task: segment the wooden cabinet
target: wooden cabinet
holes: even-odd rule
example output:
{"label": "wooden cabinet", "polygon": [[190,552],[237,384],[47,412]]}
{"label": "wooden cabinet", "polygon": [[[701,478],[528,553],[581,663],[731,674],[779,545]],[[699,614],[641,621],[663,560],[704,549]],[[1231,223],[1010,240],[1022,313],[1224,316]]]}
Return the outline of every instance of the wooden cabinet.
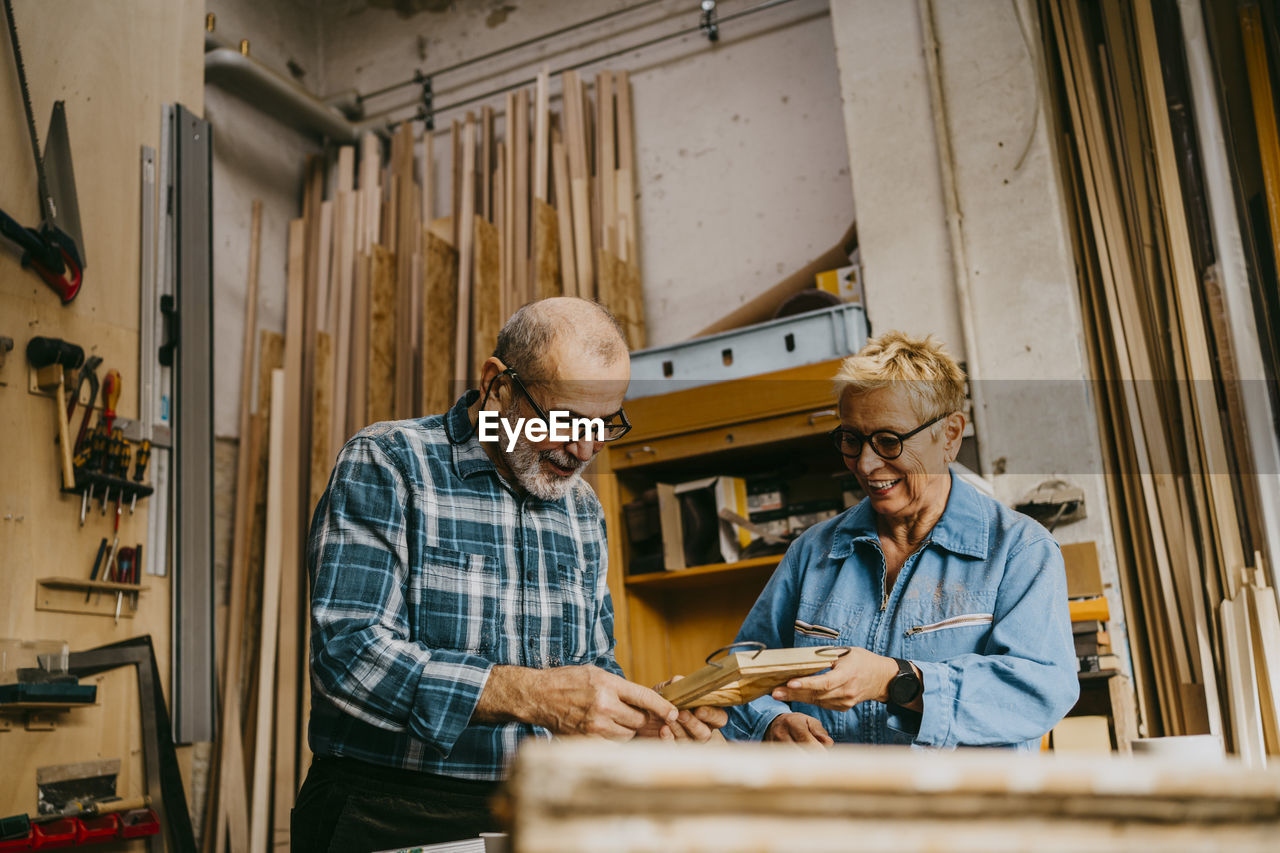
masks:
{"label": "wooden cabinet", "polygon": [[839,359],[751,378],[713,384],[627,401],[626,409],[634,430],[601,453],[593,481],[606,513],[609,541],[609,581],[614,603],[619,662],[630,679],[649,685],[698,669],[711,651],[732,641],[743,620],[782,556],[778,555],[685,569],[642,574],[632,573],[622,507],[659,481],[673,483],[710,475],[750,476],[781,469],[835,478],[847,471],[826,434],[838,424],[832,381]]}

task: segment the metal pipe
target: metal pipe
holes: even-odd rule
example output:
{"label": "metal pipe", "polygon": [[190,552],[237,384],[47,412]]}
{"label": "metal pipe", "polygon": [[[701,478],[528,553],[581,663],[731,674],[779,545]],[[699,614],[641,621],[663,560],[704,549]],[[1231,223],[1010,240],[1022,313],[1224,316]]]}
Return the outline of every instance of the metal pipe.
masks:
{"label": "metal pipe", "polygon": [[[217,86],[250,102],[284,122],[306,132],[325,137],[339,143],[355,143],[359,137],[359,130],[336,109],[326,104],[295,82],[281,75],[255,59],[229,47],[219,46],[205,53],[205,83]],[[206,32],[206,47],[212,39],[217,44],[216,36]]]}

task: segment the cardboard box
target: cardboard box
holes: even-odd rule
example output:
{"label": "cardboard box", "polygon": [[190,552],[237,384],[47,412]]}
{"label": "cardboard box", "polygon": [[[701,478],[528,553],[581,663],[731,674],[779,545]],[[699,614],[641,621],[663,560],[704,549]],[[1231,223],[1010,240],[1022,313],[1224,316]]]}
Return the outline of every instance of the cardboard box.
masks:
{"label": "cardboard box", "polygon": [[824,290],[838,296],[842,302],[863,304],[863,291],[860,262],[855,254],[851,265],[818,273],[815,277],[815,285],[817,289]]}
{"label": "cardboard box", "polygon": [[1073,599],[1103,596],[1103,589],[1096,542],[1091,541],[1060,546],[1066,568],[1068,598]]}
{"label": "cardboard box", "polygon": [[749,516],[745,481],[741,478],[721,476],[701,479],[678,484],[657,484],[658,500],[663,542],[664,563],[667,570],[676,570],[698,565],[737,561],[752,537],[748,532],[720,519],[720,509],[727,509],[745,518]]}

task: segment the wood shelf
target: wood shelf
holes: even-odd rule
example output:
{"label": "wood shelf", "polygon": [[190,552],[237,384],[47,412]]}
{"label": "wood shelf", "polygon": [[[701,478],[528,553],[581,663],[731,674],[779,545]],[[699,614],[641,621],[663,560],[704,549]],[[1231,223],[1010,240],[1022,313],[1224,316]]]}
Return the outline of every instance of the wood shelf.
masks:
{"label": "wood shelf", "polygon": [[91,707],[99,704],[95,702],[22,702],[0,703],[0,713],[20,711],[58,711],[81,707]]}
{"label": "wood shelf", "polygon": [[140,584],[103,581],[97,581],[64,577],[48,577],[37,579],[38,585],[54,589],[68,589],[86,591],[136,592],[146,591],[147,587]]}
{"label": "wood shelf", "polygon": [[662,590],[695,588],[730,582],[736,578],[745,575],[759,576],[771,573],[782,560],[783,555],[777,554],[728,563],[720,563],[669,571],[662,571],[628,576],[624,584],[631,590]]}

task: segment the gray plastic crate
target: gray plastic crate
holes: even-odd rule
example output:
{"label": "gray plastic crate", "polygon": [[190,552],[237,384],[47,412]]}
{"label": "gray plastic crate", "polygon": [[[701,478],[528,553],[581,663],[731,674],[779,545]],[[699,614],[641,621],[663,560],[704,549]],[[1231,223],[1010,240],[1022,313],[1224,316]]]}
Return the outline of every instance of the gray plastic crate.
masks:
{"label": "gray plastic crate", "polygon": [[854,354],[866,343],[866,320],[861,304],[849,303],[830,308],[809,312],[667,346],[638,351],[631,353],[631,382],[627,397],[631,399],[766,373]]}

